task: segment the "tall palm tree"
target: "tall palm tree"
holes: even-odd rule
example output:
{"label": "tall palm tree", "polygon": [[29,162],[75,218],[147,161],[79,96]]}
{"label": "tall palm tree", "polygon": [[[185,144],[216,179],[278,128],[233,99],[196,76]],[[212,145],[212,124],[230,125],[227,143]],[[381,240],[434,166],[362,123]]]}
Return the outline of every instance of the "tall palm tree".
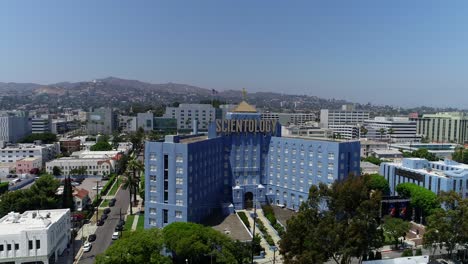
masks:
{"label": "tall palm tree", "polygon": [[125,172],[124,177],[122,188],[125,190],[129,189],[130,205],[130,212],[131,216],[133,214],[132,207],[133,203],[132,202],[132,195],[138,186],[138,182],[133,176],[131,173]]}
{"label": "tall palm tree", "polygon": [[[129,160],[129,161],[127,165],[127,172],[128,170],[129,174],[132,174],[133,180],[134,178],[138,184],[140,180],[140,176],[141,174],[144,170],[144,164],[134,156]],[[138,190],[139,186],[140,185],[136,184],[136,186],[134,190],[133,189],[134,201],[138,200],[136,198],[136,197]]]}
{"label": "tall palm tree", "polygon": [[385,133],[385,129],[384,128],[380,128],[378,131],[380,135],[380,139],[381,141],[384,133]]}

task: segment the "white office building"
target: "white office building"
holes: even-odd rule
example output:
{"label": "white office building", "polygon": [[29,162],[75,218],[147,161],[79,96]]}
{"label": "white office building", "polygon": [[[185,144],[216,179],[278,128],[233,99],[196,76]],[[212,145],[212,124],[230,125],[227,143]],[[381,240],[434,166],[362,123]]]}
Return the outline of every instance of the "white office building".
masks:
{"label": "white office building", "polygon": [[15,143],[17,142],[31,133],[31,128],[29,122],[28,113],[21,111],[0,111],[0,141]]}
{"label": "white office building", "polygon": [[137,131],[137,117],[133,116],[126,116],[120,115],[118,118],[118,126],[121,132],[128,133]]}
{"label": "white office building", "polygon": [[367,133],[364,137],[374,140],[383,140],[395,143],[417,142],[421,142],[421,136],[417,135],[416,125],[417,127],[416,121],[409,120],[409,117],[376,117],[373,119],[364,121],[363,125],[367,131]]}
{"label": "white office building", "polygon": [[13,263],[17,264],[24,263],[54,263],[67,247],[71,237],[71,232],[70,209],[55,209],[53,210],[43,210],[27,211],[22,214],[12,212],[0,219],[0,263]]}
{"label": "white office building", "polygon": [[291,125],[289,126],[282,126],[281,135],[285,137],[301,137],[308,138],[323,139],[327,139],[332,137],[332,133],[329,129],[325,129],[320,127],[317,126],[319,125]]}
{"label": "white office building", "polygon": [[56,155],[60,153],[60,146],[58,142],[53,144],[30,144],[0,145],[0,163],[8,163],[13,164],[17,161],[26,158],[38,158],[43,166],[47,161],[48,161],[56,157]]}
{"label": "white office building", "polygon": [[274,120],[278,121],[281,125],[285,126],[294,125],[304,125],[309,122],[315,122],[317,117],[315,113],[261,113],[261,118],[265,120]]}
{"label": "white office building", "polygon": [[177,119],[177,129],[182,130],[193,130],[192,124],[194,119],[198,121],[198,129],[202,131],[207,131],[210,123],[212,123],[216,118],[216,109],[212,105],[208,104],[181,104],[177,107],[167,107],[164,115],[162,116],[165,118],[173,118]]}
{"label": "white office building", "polygon": [[70,175],[70,173],[73,169],[86,168],[86,175],[95,175],[99,176],[108,175],[114,172],[115,168],[115,160],[107,158],[95,158],[93,157],[87,158],[64,157],[57,159],[53,160],[46,163],[46,172],[52,174],[53,172],[53,167],[57,167],[61,169],[62,175]]}
{"label": "white office building", "polygon": [[350,125],[344,124],[332,124],[334,125],[329,125],[328,128],[329,129],[333,132],[334,137],[340,139],[345,139],[349,140],[354,139],[358,139],[360,134],[360,127],[356,125],[348,124]]}
{"label": "white office building", "polygon": [[40,115],[42,116],[37,116],[32,118],[31,121],[31,130],[33,134],[51,132],[51,126],[52,122],[51,121],[51,117],[48,115]]}
{"label": "white office building", "polygon": [[[370,118],[370,113],[367,111],[353,110],[349,111],[345,110],[336,110],[322,109],[320,112],[320,122],[321,126],[325,128],[329,128],[334,125],[353,125],[362,124],[366,120]],[[348,107],[343,109],[349,109]]]}

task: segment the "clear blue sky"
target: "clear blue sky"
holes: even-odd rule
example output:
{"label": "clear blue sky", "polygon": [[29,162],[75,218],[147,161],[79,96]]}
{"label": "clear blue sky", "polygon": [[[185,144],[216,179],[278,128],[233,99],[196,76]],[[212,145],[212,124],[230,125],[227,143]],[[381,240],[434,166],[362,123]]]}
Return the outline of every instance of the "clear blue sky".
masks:
{"label": "clear blue sky", "polygon": [[246,88],[251,91],[271,91],[315,95],[328,98],[338,98],[352,101],[409,106],[421,105],[467,107],[468,89],[468,1],[343,1],[225,0],[108,1],[84,0],[77,1],[11,0],[0,2],[0,81],[51,83],[62,81],[79,81],[112,76],[135,79],[156,83],[169,82],[185,83],[221,90]]}

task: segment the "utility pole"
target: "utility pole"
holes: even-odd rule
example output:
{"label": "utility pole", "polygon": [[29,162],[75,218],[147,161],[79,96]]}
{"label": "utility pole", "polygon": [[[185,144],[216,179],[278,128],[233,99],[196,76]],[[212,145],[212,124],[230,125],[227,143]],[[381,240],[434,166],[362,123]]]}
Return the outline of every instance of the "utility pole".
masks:
{"label": "utility pole", "polygon": [[252,237],[253,235],[252,242],[251,259],[251,263],[253,264],[254,262],[254,246],[255,234],[256,218],[257,217],[256,212],[256,200],[257,196],[255,194],[254,203],[254,209],[253,224],[253,228]]}
{"label": "utility pole", "polygon": [[276,258],[276,250],[277,250],[276,246],[273,246],[273,250],[274,254],[273,259],[273,264],[275,264]]}

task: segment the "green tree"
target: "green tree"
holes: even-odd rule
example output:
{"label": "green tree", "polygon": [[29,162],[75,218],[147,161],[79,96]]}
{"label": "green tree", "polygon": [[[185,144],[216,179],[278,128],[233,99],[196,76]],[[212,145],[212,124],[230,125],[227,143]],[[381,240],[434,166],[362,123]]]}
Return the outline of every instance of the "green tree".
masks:
{"label": "green tree", "polygon": [[139,194],[143,201],[145,200],[145,177],[143,173],[140,178],[139,190]]}
{"label": "green tree", "polygon": [[392,238],[395,243],[395,248],[398,248],[399,240],[400,237],[405,236],[405,235],[409,230],[411,226],[411,224],[399,218],[394,218],[389,216],[385,216],[383,225],[382,226],[384,232],[388,237]]}
{"label": "green tree", "polygon": [[133,192],[134,197],[134,201],[138,200],[137,199],[136,195],[137,195],[139,187],[138,182],[139,182],[141,173],[144,171],[144,167],[143,163],[134,156],[128,161],[127,167],[127,171],[128,171],[130,175],[131,173],[134,180],[135,180],[137,184],[132,186],[133,188],[132,192]]}
{"label": "green tree", "polygon": [[139,230],[131,232],[124,237],[114,242],[104,253],[97,256],[96,259],[96,264],[110,264],[119,263],[138,264],[142,263],[157,264],[172,264],[171,260],[167,257],[160,254],[163,249],[163,238],[161,230],[154,228],[153,229]]}
{"label": "green tree", "polygon": [[145,136],[145,132],[143,128],[141,127],[139,127],[137,131],[138,132],[132,133],[129,136],[129,140],[132,144],[132,152],[136,155],[138,155],[141,151],[143,147],[143,141]]}
{"label": "green tree", "polygon": [[365,158],[361,161],[371,162],[370,163],[380,166],[380,165],[382,162],[382,160],[378,158],[373,156],[370,156]]}
{"label": "green tree", "polygon": [[69,173],[71,175],[77,176],[78,175],[86,175],[87,171],[86,167],[83,166],[79,166],[81,167],[71,169]]}
{"label": "green tree", "polygon": [[236,258],[236,254],[241,253],[235,251],[236,248],[234,242],[227,236],[209,227],[205,227],[198,224],[187,222],[175,222],[163,228],[164,239],[166,247],[174,253],[176,263],[184,263],[186,258],[191,263],[210,263],[211,259],[213,259],[213,263],[237,263]]}
{"label": "green tree", "polygon": [[380,140],[384,139],[383,138],[384,133],[385,135],[385,129],[384,128],[380,128],[378,131],[380,135]]}
{"label": "green tree", "polygon": [[0,182],[0,195],[8,191],[9,183],[10,182]]}
{"label": "green tree", "polygon": [[90,150],[93,151],[109,151],[113,149],[112,145],[105,141],[98,141],[97,143],[90,147]]}
{"label": "green tree", "polygon": [[63,173],[62,172],[60,168],[56,166],[53,166],[53,170],[52,168],[53,174],[55,176],[59,176]]}
{"label": "green tree", "polygon": [[441,208],[435,209],[432,215],[428,217],[426,231],[424,235],[423,242],[426,247],[432,247],[435,251],[435,245],[444,246],[450,256],[458,244],[466,245],[468,240],[468,199],[462,199],[458,193],[452,191],[450,192],[442,192],[438,198],[444,209]]}
{"label": "green tree", "polygon": [[24,143],[33,143],[33,142],[38,140],[42,141],[42,143],[46,144],[50,144],[55,142],[57,141],[57,137],[56,135],[52,133],[47,132],[45,133],[37,133],[31,134],[24,138],[19,142]]}
{"label": "green tree", "polygon": [[370,189],[375,190],[379,190],[384,195],[389,195],[390,191],[389,183],[388,182],[385,178],[385,177],[379,174],[370,174],[369,187]]}
{"label": "green tree", "polygon": [[368,129],[366,127],[362,126],[360,128],[360,133],[361,137],[365,137],[367,135],[368,131]]}
{"label": "green tree", "polygon": [[73,189],[71,183],[71,179],[68,177],[67,176],[64,180],[64,187],[62,197],[62,208],[70,208],[73,212],[74,208],[73,193]]}
{"label": "green tree", "polygon": [[130,199],[129,198],[130,208],[130,212],[131,216],[133,214],[132,205],[133,205],[132,198],[132,194],[137,190],[138,186],[138,181],[132,174],[127,171],[128,172],[125,172],[123,176],[124,176],[122,187],[124,190],[128,190]]}
{"label": "green tree", "polygon": [[410,198],[410,206],[415,207],[422,209],[423,215],[427,216],[430,215],[433,210],[439,208],[440,204],[437,198],[437,195],[431,191],[426,189],[425,188],[413,183],[402,183],[397,186],[396,190],[398,194],[404,198]]}
{"label": "green tree", "polygon": [[[360,258],[383,244],[383,235],[379,228],[378,220],[381,197],[380,191],[373,191],[370,187],[370,175],[365,175],[358,177],[350,174],[345,180],[334,182],[331,188],[324,184],[310,187],[308,200],[302,204],[297,215],[292,217],[287,223],[287,229],[280,242],[280,252],[283,256],[285,263],[322,263],[332,259],[337,263],[350,263],[352,257]],[[323,211],[324,206],[329,209]]]}

